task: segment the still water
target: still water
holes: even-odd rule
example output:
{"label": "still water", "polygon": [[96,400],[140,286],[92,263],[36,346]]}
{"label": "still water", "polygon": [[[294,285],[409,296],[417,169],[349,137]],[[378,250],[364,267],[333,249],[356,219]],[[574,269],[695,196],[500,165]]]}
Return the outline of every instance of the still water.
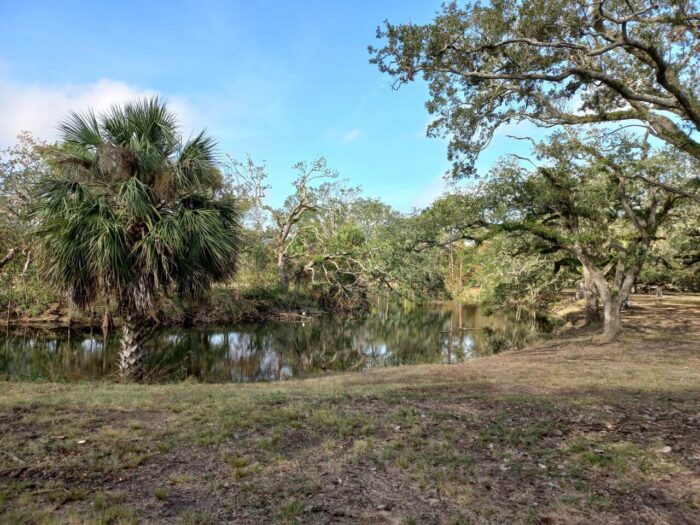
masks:
{"label": "still water", "polygon": [[[320,318],[291,323],[273,322],[200,328],[169,328],[156,333],[148,345],[151,349],[148,365],[150,381],[164,381],[191,378],[206,382],[236,382],[281,380],[333,372],[422,363],[457,363],[472,358],[522,346],[536,339],[549,328],[543,321],[530,315],[517,316],[515,312],[501,311],[488,315],[477,306],[449,304],[405,307],[382,306],[359,318]],[[0,335],[0,377],[19,379],[77,380],[115,377],[119,341],[116,332],[104,342],[101,331],[42,332],[31,330],[4,332]]]}

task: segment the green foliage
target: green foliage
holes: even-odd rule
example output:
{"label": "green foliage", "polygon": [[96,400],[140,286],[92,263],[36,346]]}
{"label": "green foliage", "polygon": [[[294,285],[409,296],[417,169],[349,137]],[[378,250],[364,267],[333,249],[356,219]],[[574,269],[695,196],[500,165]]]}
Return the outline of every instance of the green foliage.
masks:
{"label": "green foliage", "polygon": [[469,285],[478,289],[478,293],[471,299],[482,303],[496,305],[511,304],[532,309],[543,309],[559,297],[559,293],[563,287],[573,285],[580,277],[578,265],[566,266],[559,264],[561,257],[553,254],[532,253],[527,245],[533,238],[504,234],[498,234],[481,246],[474,249],[469,261],[473,271],[468,281]]}
{"label": "green foliage", "polygon": [[524,121],[547,127],[577,124],[643,122],[660,139],[700,161],[700,142],[696,139],[700,126],[700,94],[697,21],[699,5],[693,0],[667,0],[644,4],[615,0],[591,3],[583,0],[498,0],[490,2],[445,3],[433,22],[424,25],[387,23],[376,32],[383,47],[370,49],[373,63],[395,79],[395,87],[422,77],[428,82],[431,93],[426,107],[435,118],[428,130],[428,136],[449,137],[448,157],[454,162],[454,175],[474,175],[474,163],[478,155],[492,140],[497,129],[510,123]]}
{"label": "green foliage", "polygon": [[0,151],[0,233],[0,253],[4,254],[12,247],[27,245],[30,228],[29,213],[32,199],[31,188],[49,174],[50,170],[45,160],[46,143],[36,139],[29,132],[23,132],[18,137],[15,145]]}
{"label": "green foliage", "polygon": [[[697,9],[696,1],[662,1],[643,7],[616,0],[594,3],[557,0],[494,1],[485,4],[447,2],[429,25],[387,23],[377,34],[383,46],[372,50],[372,62],[402,85],[422,75],[430,87],[427,109],[435,118],[427,134],[449,137],[448,155],[455,176],[474,175],[473,163],[499,127],[521,121],[562,129],[534,148],[531,158],[506,158],[477,186],[445,195],[423,210],[404,215],[348,185],[323,157],[295,164],[291,190],[281,207],[267,205],[266,165],[232,160],[221,174],[213,140],[203,132],[183,143],[174,114],[157,98],[114,107],[103,114],[73,114],[61,124],[61,143],[52,148],[26,134],[0,155],[0,255],[12,253],[0,277],[0,302],[39,313],[54,297],[40,286],[46,281],[83,308],[98,301],[123,311],[150,315],[163,306],[164,295],[178,296],[166,306],[181,315],[184,303],[208,290],[213,282],[228,282],[240,265],[236,293],[222,293],[214,300],[223,309],[233,309],[239,294],[280,307],[320,303],[325,306],[350,308],[366,304],[372,295],[388,293],[415,300],[457,297],[543,308],[563,288],[588,275],[597,276],[599,292],[617,298],[632,281],[694,289],[700,286],[700,243],[698,233],[698,174],[700,114]],[[631,119],[669,147],[637,134],[613,134],[611,128]],[[606,129],[578,139],[567,125],[603,123]],[[41,269],[32,270],[31,220],[35,222]]]}
{"label": "green foliage", "polygon": [[149,99],[114,108],[99,117],[92,113],[71,115],[61,126],[63,140],[50,156],[57,173],[40,184],[33,214],[38,224],[37,235],[42,251],[43,276],[59,290],[68,294],[75,304],[83,308],[101,298],[115,301],[121,311],[152,314],[159,296],[174,290],[182,298],[196,297],[209,288],[212,282],[224,280],[234,275],[240,246],[237,208],[232,196],[219,191],[221,178],[214,164],[214,142],[202,133],[183,144],[178,133],[175,118],[159,99]]}
{"label": "green foliage", "polygon": [[[475,194],[483,198],[477,205],[495,240],[472,254],[449,243],[450,278],[453,282],[455,261],[470,260],[469,285],[481,287],[481,299],[544,302],[582,266],[587,281],[594,282],[600,296],[615,299],[618,308],[637,277],[650,281],[664,279],[692,287],[697,280],[697,223],[690,217],[697,216],[700,107],[697,18],[699,9],[695,1],[664,1],[642,6],[623,1],[594,2],[551,0],[496,1],[485,3],[445,3],[433,22],[424,25],[388,23],[376,33],[383,46],[370,49],[372,63],[395,79],[394,88],[423,76],[431,91],[426,106],[434,118],[427,135],[449,138],[448,154],[454,176],[476,175],[473,166],[480,152],[489,145],[499,127],[522,121],[545,127],[605,124],[605,131],[577,141],[570,129],[533,148],[532,158],[504,159]],[[625,121],[646,129],[647,134],[610,136],[627,126]],[[424,216],[436,215],[442,227],[459,224],[454,217],[446,221],[435,205]],[[665,149],[647,140],[649,133],[667,144]],[[461,217],[473,220],[473,212],[465,206]],[[694,212],[674,212],[689,203]],[[657,242],[665,231],[674,241]],[[429,235],[433,248],[440,235]],[[473,236],[477,223],[467,220]],[[525,169],[525,161],[536,165],[535,170]],[[639,273],[649,259],[654,265]],[[465,275],[459,271],[458,287]],[[447,198],[440,205],[450,208]],[[674,225],[685,214],[682,225]]]}
{"label": "green foliage", "polygon": [[682,290],[695,292],[700,291],[700,205],[693,201],[685,201],[677,210],[673,221],[667,223],[661,231],[650,253],[649,262],[642,271],[638,282],[643,285],[652,286],[660,285]]}
{"label": "green foliage", "polygon": [[[661,189],[661,184],[683,191],[693,185],[693,168],[684,157],[671,149],[653,150],[633,137],[621,135],[613,137],[594,133],[583,141],[564,134],[556,134],[535,148],[539,164],[527,164],[519,158],[504,159],[474,191],[479,196],[482,215],[489,224],[489,239],[465,253],[470,273],[466,284],[479,290],[471,297],[490,303],[508,302],[541,308],[556,299],[561,287],[574,285],[583,278],[586,271],[596,275],[598,292],[602,296],[609,292],[613,298],[627,293],[633,283],[654,280],[653,273],[667,283],[674,281],[692,289],[692,272],[683,267],[682,260],[671,246],[681,246],[680,237],[692,243],[693,217],[697,217],[697,203],[676,191]],[[651,261],[657,269],[639,273],[647,261]],[[663,233],[674,234],[673,242],[666,241]],[[663,260],[666,271],[657,270]],[[669,268],[675,268],[676,274],[669,274]]]}
{"label": "green foliage", "polygon": [[531,170],[516,161],[505,161],[492,172],[490,181],[481,187],[492,198],[492,208],[501,215],[497,228],[509,234],[522,236],[530,241],[529,253],[552,254],[561,259],[566,256],[577,259],[597,280],[596,285],[601,296],[607,293],[603,286],[606,280],[614,297],[621,289],[626,294],[648,257],[659,229],[673,222],[675,210],[684,200],[678,193],[661,190],[642,181],[646,179],[661,183],[672,182],[676,188],[692,183],[692,172],[681,157],[672,150],[653,151],[628,136],[611,137],[595,133],[586,143],[557,133],[550,140],[538,146],[537,151],[541,164]]}
{"label": "green foliage", "polygon": [[[267,176],[264,165],[257,165],[250,159],[245,162],[232,161],[229,166],[235,190],[241,194],[247,210],[244,220],[247,245],[242,264],[243,268],[241,285],[253,288],[270,287],[276,282],[283,291],[290,284],[298,291],[316,298],[327,308],[352,308],[366,304],[369,295],[389,290],[422,294],[423,289],[431,296],[443,290],[440,279],[425,276],[436,271],[432,268],[425,274],[426,265],[416,264],[408,259],[407,243],[413,219],[398,213],[379,200],[360,197],[358,188],[347,186],[322,158],[310,163],[298,163],[294,168],[298,174],[293,183],[294,191],[280,208],[274,208],[264,203],[265,194],[269,187],[265,182]],[[419,267],[414,277],[407,274]],[[414,286],[419,280],[426,280],[422,285]]]}

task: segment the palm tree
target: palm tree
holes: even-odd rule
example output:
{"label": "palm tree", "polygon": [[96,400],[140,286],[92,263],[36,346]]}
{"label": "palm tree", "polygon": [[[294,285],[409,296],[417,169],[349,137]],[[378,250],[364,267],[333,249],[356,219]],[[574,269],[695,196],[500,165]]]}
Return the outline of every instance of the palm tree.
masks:
{"label": "palm tree", "polygon": [[157,97],[113,107],[102,115],[72,113],[60,126],[61,138],[51,157],[56,173],[41,186],[34,212],[46,275],[49,282],[68,295],[74,304],[83,309],[101,299],[114,305],[122,320],[119,370],[124,378],[136,380],[142,377],[146,350],[144,344],[154,329],[158,308],[158,299],[171,293],[190,300],[207,291],[212,283],[235,275],[239,250],[239,214],[232,196],[222,191],[221,176],[216,166],[215,143],[203,132],[183,143],[174,116]]}

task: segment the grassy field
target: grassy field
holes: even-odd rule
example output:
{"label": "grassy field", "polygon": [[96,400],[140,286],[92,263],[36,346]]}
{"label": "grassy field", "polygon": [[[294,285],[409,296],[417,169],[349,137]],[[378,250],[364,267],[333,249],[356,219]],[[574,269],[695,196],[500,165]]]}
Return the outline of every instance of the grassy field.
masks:
{"label": "grassy field", "polygon": [[163,385],[0,383],[0,523],[361,523],[365,524],[458,523],[601,523],[700,523],[700,297],[670,297],[660,303],[648,298],[633,298],[634,308],[625,313],[625,334],[618,342],[602,343],[578,330],[528,349],[450,366],[413,366],[273,384],[209,385],[190,383]]}

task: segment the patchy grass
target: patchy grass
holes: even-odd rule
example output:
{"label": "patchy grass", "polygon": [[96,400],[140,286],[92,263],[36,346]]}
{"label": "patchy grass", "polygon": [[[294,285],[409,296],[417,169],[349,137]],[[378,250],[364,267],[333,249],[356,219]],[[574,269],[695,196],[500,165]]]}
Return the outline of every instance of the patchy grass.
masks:
{"label": "patchy grass", "polygon": [[626,316],[627,329],[620,341],[604,344],[582,331],[524,350],[450,366],[430,365],[377,370],[282,383],[237,385],[171,384],[165,385],[0,383],[0,523],[382,523],[700,523],[700,297],[673,297],[661,302],[637,299]]}

